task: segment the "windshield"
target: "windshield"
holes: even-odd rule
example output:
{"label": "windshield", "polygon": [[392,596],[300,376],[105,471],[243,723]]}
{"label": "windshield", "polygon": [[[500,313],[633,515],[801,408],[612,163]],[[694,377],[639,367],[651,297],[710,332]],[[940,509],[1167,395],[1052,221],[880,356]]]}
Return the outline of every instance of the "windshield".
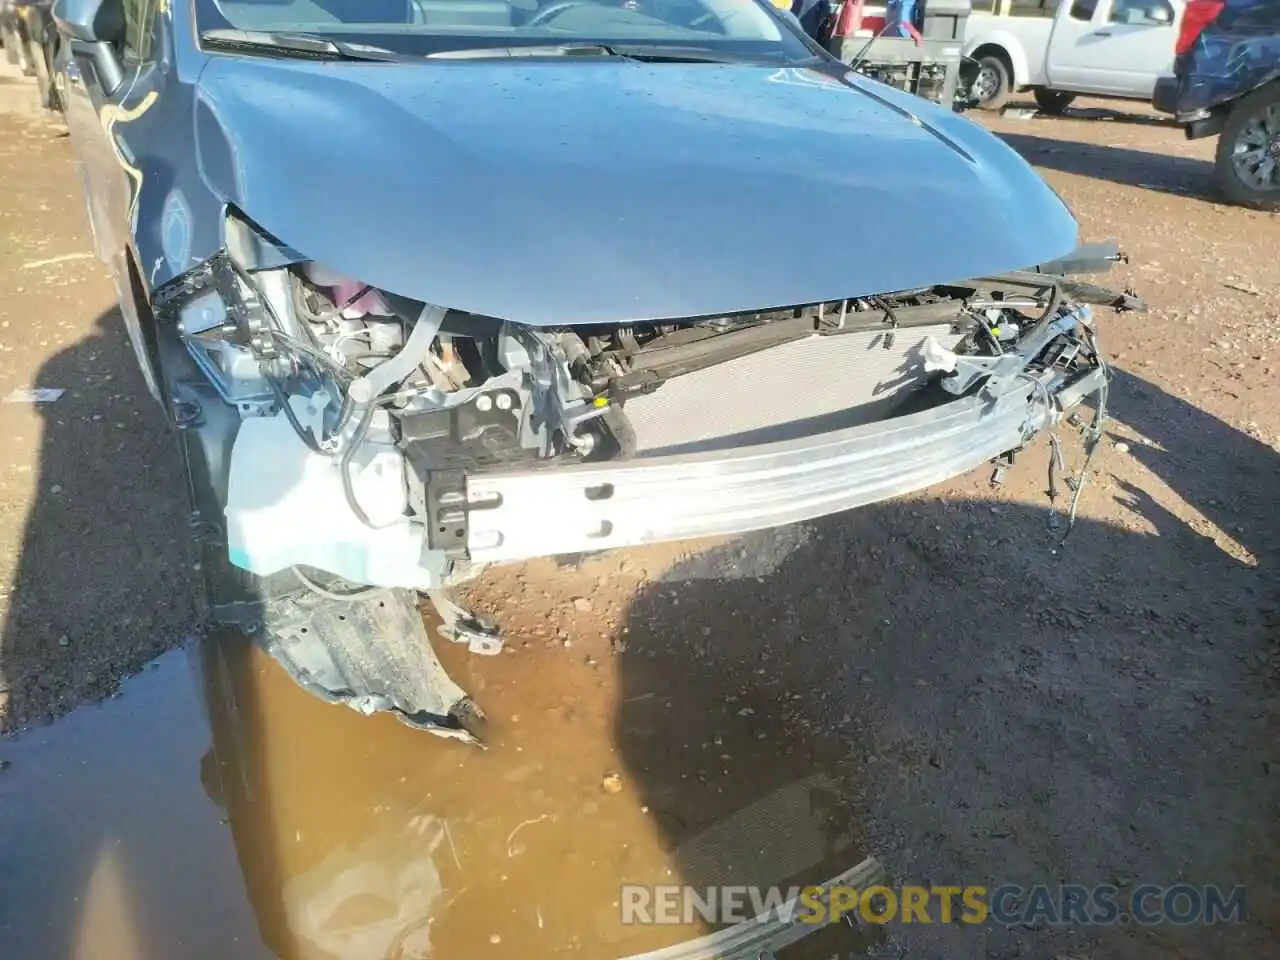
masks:
{"label": "windshield", "polygon": [[789,15],[772,12],[763,5],[770,0],[195,0],[199,33],[230,30],[249,31],[255,34],[310,35],[412,55],[570,43],[625,44],[629,50],[650,45],[782,62],[811,59],[815,52],[788,22]]}

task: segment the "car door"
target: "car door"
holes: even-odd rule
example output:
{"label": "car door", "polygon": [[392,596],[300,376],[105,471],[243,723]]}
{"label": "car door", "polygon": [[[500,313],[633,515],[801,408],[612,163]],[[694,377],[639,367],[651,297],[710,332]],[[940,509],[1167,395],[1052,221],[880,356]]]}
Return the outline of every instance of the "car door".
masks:
{"label": "car door", "polygon": [[135,184],[130,180],[134,170],[126,132],[128,122],[150,107],[155,98],[153,54],[156,36],[156,17],[161,0],[103,0],[107,3],[122,3],[125,27],[123,39],[115,46],[123,68],[123,81],[111,90],[105,87],[97,61],[87,50],[74,45],[65,67],[68,95],[66,118],[84,183],[96,254],[108,265],[119,269],[129,240]]}
{"label": "car door", "polygon": [[84,57],[68,54],[60,68],[64,79],[63,88],[65,92],[64,117],[70,136],[75,168],[81,183],[95,252],[99,259],[107,260],[98,225],[102,218],[98,211],[99,201],[92,190],[88,174],[89,165],[87,151],[95,136],[96,113],[86,83],[86,70],[92,75],[93,68]]}
{"label": "car door", "polygon": [[1150,99],[1158,76],[1171,71],[1177,28],[1182,6],[1181,0],[1076,0],[1058,21],[1050,44],[1048,73],[1053,86],[1076,91],[1139,99]]}
{"label": "car door", "polygon": [[1045,70],[1049,86],[1055,89],[1082,90],[1090,89],[1088,73],[1082,62],[1082,49],[1089,44],[1086,37],[1094,31],[1094,19],[1100,5],[1100,0],[1063,0],[1051,34],[1045,60]]}
{"label": "car door", "polygon": [[66,120],[82,177],[96,254],[111,269],[124,322],[150,394],[160,401],[161,391],[142,329],[128,266],[128,251],[136,213],[135,200],[142,178],[129,144],[130,124],[154,107],[158,98],[159,66],[155,58],[164,54],[162,9],[170,0],[101,0],[121,4],[125,31],[115,49],[122,78],[118,84],[104,85],[98,61],[87,44],[68,43],[70,53],[61,69],[66,77]]}
{"label": "car door", "polygon": [[1097,34],[1106,41],[1097,48],[1100,61],[1097,65],[1101,88],[1115,95],[1150,100],[1158,77],[1172,72],[1174,55],[1182,4],[1173,0],[1103,0],[1107,9],[1098,13],[1106,18]]}

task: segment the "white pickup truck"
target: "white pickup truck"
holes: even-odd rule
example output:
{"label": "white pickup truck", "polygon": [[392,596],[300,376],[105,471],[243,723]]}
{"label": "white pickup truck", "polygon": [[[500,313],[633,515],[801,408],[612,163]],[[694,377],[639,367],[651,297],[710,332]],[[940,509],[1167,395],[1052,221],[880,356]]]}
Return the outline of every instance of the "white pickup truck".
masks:
{"label": "white pickup truck", "polygon": [[1078,94],[1150,101],[1158,77],[1172,72],[1174,55],[1186,0],[976,0],[966,28],[962,53],[979,63],[972,92],[981,107],[999,110],[1014,92],[1030,88],[1041,110],[1060,113]]}

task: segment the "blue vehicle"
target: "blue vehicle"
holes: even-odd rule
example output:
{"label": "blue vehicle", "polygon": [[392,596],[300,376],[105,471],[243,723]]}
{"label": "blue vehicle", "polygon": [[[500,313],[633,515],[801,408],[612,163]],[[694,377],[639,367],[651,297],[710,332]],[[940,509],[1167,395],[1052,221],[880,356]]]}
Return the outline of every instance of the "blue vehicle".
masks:
{"label": "blue vehicle", "polygon": [[1189,0],[1181,27],[1173,76],[1159,80],[1153,102],[1157,110],[1175,115],[1190,139],[1219,135],[1214,174],[1222,193],[1234,203],[1265,210],[1280,211],[1280,4],[1274,0]]}
{"label": "blue vehicle", "polygon": [[24,9],[28,56],[38,85],[42,106],[55,113],[61,113],[66,92],[64,67],[68,53],[52,17],[52,0],[26,0]]}
{"label": "blue vehicle", "polygon": [[749,0],[55,0],[55,20],[70,44],[66,117],[84,177],[97,252],[115,275],[122,312],[147,384],[179,431],[212,618],[246,627],[310,691],[365,712],[391,710],[408,724],[466,739],[476,736],[481,713],[441,669],[424,634],[415,595],[426,593],[442,616],[444,635],[483,655],[501,650],[501,636],[441,592],[490,564],[744,531],[809,519],[914,491],[1014,451],[1107,383],[1092,306],[1133,302],[1064,274],[1109,266],[1108,251],[1076,257],[1078,225],[1060,198],[1004,143],[951,111],[855,74],[808,38],[790,12]]}

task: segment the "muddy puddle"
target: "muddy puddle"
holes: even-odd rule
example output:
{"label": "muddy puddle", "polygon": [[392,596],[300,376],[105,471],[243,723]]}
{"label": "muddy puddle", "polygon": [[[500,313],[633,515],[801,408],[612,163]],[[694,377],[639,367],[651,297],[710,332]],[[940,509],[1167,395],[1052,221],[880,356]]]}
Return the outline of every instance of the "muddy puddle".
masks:
{"label": "muddy puddle", "polygon": [[[542,651],[475,659],[452,649],[449,667],[491,712],[490,748],[482,750],[418,733],[386,717],[367,718],[309,697],[241,636],[222,636],[165,656],[109,700],[0,745],[0,932],[0,958],[339,958],[343,960],[446,958],[628,957],[686,941],[715,929],[702,921],[664,925],[623,924],[622,885],[792,885],[829,880],[863,860],[866,852],[838,746],[816,735],[788,736],[772,718],[734,698],[707,702],[669,676],[677,666],[658,650],[636,651],[627,683],[618,662],[584,664]],[[844,926],[828,928],[776,953],[778,960],[838,957],[865,943],[864,935]]]}

